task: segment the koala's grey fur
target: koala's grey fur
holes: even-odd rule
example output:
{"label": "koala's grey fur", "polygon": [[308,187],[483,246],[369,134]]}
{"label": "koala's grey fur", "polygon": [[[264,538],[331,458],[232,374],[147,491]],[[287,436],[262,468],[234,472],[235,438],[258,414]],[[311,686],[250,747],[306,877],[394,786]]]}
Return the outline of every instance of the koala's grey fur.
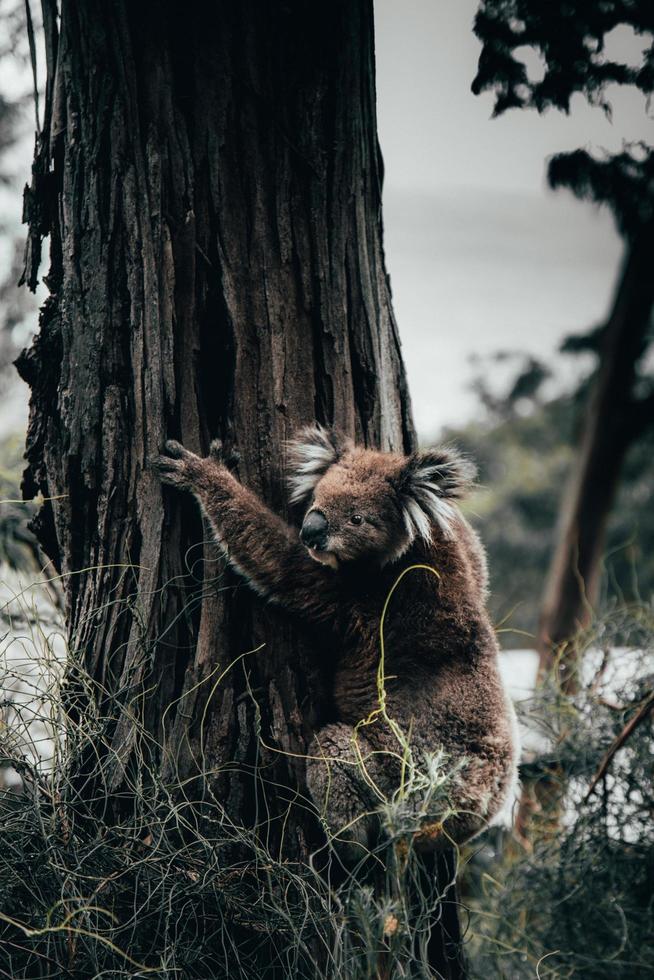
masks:
{"label": "koala's grey fur", "polygon": [[[155,461],[164,482],[194,493],[232,564],[256,592],[333,635],[335,719],[316,733],[308,754],[306,772],[308,789],[333,833],[365,845],[376,824],[371,814],[399,788],[403,749],[387,720],[392,719],[409,738],[413,760],[420,764],[431,754],[444,749],[450,765],[464,765],[448,793],[453,812],[442,827],[437,821],[415,836],[423,847],[440,846],[443,839],[460,843],[477,834],[500,810],[515,780],[517,759],[516,720],[499,675],[497,641],[486,611],[487,573],[483,547],[455,504],[475,475],[472,465],[449,447],[416,452],[408,457],[362,449],[330,430],[311,425],[290,446],[292,501],[306,508],[303,535],[317,523],[321,537],[306,548],[293,530],[240,483],[222,462],[218,446],[203,460],[171,441],[166,454]],[[385,670],[386,714],[361,727],[379,705],[380,621],[385,602],[402,572],[415,564],[432,568],[408,570],[389,601],[385,625]]]}

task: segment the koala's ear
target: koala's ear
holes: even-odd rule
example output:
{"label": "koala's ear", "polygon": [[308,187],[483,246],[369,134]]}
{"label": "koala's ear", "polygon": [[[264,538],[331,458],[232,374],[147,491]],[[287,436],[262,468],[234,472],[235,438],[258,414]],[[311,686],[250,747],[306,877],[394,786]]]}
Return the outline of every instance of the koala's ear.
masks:
{"label": "koala's ear", "polygon": [[416,451],[408,457],[395,482],[406,527],[411,539],[418,537],[430,542],[433,521],[438,523],[445,535],[450,536],[455,512],[449,500],[461,498],[472,484],[476,475],[475,464],[452,447],[438,447],[438,448]]}
{"label": "koala's ear", "polygon": [[315,424],[301,429],[287,445],[289,464],[288,482],[290,489],[290,502],[294,504],[306,503],[311,496],[317,484],[329,467],[338,461],[351,445],[350,441],[335,430]]}

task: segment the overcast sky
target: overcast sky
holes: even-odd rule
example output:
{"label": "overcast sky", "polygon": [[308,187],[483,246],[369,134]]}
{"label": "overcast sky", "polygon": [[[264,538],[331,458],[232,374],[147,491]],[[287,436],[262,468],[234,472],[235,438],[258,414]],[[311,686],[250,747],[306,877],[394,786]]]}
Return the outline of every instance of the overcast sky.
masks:
{"label": "overcast sky", "polygon": [[[436,190],[446,187],[477,187],[537,193],[543,189],[544,159],[553,152],[590,144],[617,150],[625,139],[644,138],[643,97],[629,89],[611,91],[615,123],[609,123],[601,110],[589,107],[580,96],[573,97],[570,117],[551,111],[542,116],[532,111],[513,111],[491,121],[493,95],[474,96],[469,89],[475,75],[480,46],[471,28],[479,0],[375,0],[378,108],[379,126],[387,169],[387,188]],[[648,43],[619,28],[607,41],[607,50],[632,61]]]}
{"label": "overcast sky", "polygon": [[[576,201],[568,192],[548,192],[544,179],[546,158],[553,153],[586,145],[618,149],[624,140],[645,137],[644,99],[631,92],[613,92],[614,124],[578,98],[570,115],[516,111],[491,120],[492,95],[473,96],[470,90],[481,46],[471,31],[478,0],[375,0],[379,135],[386,166],[385,197],[386,252],[418,426],[423,436],[434,434],[444,423],[459,423],[475,414],[476,404],[468,386],[471,376],[468,355],[518,348],[551,358],[563,336],[597,323],[606,311],[620,261],[621,244],[608,214]],[[624,32],[615,32],[608,49],[634,59],[645,44]],[[569,358],[556,360],[563,376],[579,369]]]}

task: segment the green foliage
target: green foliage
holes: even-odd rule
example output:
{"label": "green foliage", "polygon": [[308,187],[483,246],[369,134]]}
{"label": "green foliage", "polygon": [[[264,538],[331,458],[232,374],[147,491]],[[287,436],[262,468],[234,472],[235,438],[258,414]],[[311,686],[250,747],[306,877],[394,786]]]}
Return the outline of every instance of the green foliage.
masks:
{"label": "green foliage", "polygon": [[[649,98],[654,91],[654,39],[650,36],[640,64],[635,66],[606,56],[606,36],[617,27],[629,27],[638,35],[651,35],[654,30],[654,7],[649,0],[558,0],[482,0],[475,21],[475,32],[483,44],[477,72],[472,88],[475,95],[488,90],[495,92],[494,116],[513,108],[534,108],[539,112],[553,108],[569,113],[572,95],[579,93],[611,117],[611,107],[605,91],[609,85],[633,86]],[[567,186],[579,197],[606,204],[611,208],[622,231],[628,235],[654,217],[654,158],[652,146],[644,140],[624,147],[621,153],[596,158],[584,149],[555,156],[550,163],[548,176],[552,187]],[[543,66],[542,77],[531,76],[520,54],[526,47],[536,53]],[[644,133],[652,124],[643,114]]]}
{"label": "green foliage", "polygon": [[[562,396],[542,403],[534,399],[497,404],[497,411],[487,414],[484,419],[459,430],[449,430],[446,434],[479,463],[479,488],[465,505],[466,513],[480,532],[489,556],[492,594],[490,600],[491,612],[505,647],[529,647],[537,628],[540,603],[552,553],[561,498],[575,458],[577,403],[578,396]],[[654,483],[654,434],[651,430],[631,447],[624,464],[622,483],[609,521],[601,601],[604,611],[620,601],[647,600],[654,594],[654,514],[651,507],[651,488]]]}
{"label": "green foliage", "polygon": [[[535,0],[482,0],[474,25],[475,32],[484,45],[473,87],[475,94],[491,89],[496,93],[495,116],[511,108],[534,107],[540,112],[550,107],[569,112],[571,95],[577,92],[610,112],[610,107],[603,98],[607,84],[634,85],[646,95],[654,91],[654,43],[647,51],[640,66],[634,67],[603,56],[606,35],[618,26],[629,26],[638,34],[654,31],[654,9],[648,0],[550,0],[546,4]],[[542,79],[530,79],[526,67],[516,56],[516,50],[526,46],[534,48],[545,61],[545,72]]]}
{"label": "green foliage", "polygon": [[34,505],[21,502],[20,483],[23,466],[23,455],[24,441],[22,436],[14,435],[0,441],[0,562],[7,564],[10,568],[20,570],[36,570],[40,565],[38,547],[35,539],[27,524],[34,511]]}
{"label": "green foliage", "polygon": [[583,649],[579,693],[565,696],[551,680],[523,707],[522,716],[530,730],[539,734],[541,751],[531,763],[523,766],[523,777],[540,777],[538,803],[532,816],[533,850],[525,850],[498,834],[499,857],[481,853],[469,867],[467,887],[470,894],[473,977],[506,980],[592,978],[596,980],[638,980],[650,976],[654,952],[654,794],[651,775],[654,764],[652,718],[654,667],[654,614],[652,606],[634,605],[598,621],[579,642]]}
{"label": "green foliage", "polygon": [[550,185],[553,189],[564,187],[572,189],[578,198],[598,204],[610,204],[622,233],[628,235],[639,226],[654,221],[654,152],[643,142],[625,147],[621,153],[597,159],[584,150],[554,155],[548,164],[548,177]]}
{"label": "green foliage", "polygon": [[[0,159],[13,145],[15,141],[15,124],[19,112],[18,107],[15,102],[11,102],[0,92]],[[4,184],[8,182],[7,175],[0,170],[0,184]]]}

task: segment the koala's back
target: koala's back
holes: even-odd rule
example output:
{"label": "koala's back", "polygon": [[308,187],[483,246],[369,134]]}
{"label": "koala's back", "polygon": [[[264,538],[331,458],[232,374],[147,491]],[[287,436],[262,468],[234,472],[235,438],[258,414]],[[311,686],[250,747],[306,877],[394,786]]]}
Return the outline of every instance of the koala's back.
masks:
{"label": "koala's back", "polygon": [[[497,644],[485,607],[487,575],[484,551],[474,530],[460,517],[452,539],[429,544],[418,542],[398,561],[373,574],[360,569],[342,582],[342,616],[335,628],[337,642],[340,646],[335,682],[335,699],[350,722],[352,710],[370,711],[370,696],[377,697],[377,671],[384,644],[385,668],[389,693],[401,699],[403,691],[418,687],[421,692],[427,687],[431,698],[442,679],[453,671],[462,680],[470,675],[481,683],[488,672],[492,688],[497,667]],[[386,607],[385,616],[382,635],[382,615]]]}
{"label": "koala's back", "polygon": [[[485,607],[487,573],[483,549],[473,529],[462,519],[453,539],[428,546],[419,544],[377,578],[357,583],[355,594],[343,601],[346,614],[342,629],[343,646],[335,675],[334,700],[339,720],[356,727],[379,703],[378,670],[381,647],[380,617],[388,596],[403,570],[408,569],[389,601],[384,627],[384,667],[387,714],[408,734],[414,751],[433,753],[442,747],[453,761],[465,756],[474,761],[466,780],[466,806],[486,823],[499,809],[515,776],[517,746],[515,716],[500,676],[497,641]],[[398,752],[397,739],[381,719],[366,729],[366,737],[377,751]],[[411,566],[427,565],[438,574]]]}

